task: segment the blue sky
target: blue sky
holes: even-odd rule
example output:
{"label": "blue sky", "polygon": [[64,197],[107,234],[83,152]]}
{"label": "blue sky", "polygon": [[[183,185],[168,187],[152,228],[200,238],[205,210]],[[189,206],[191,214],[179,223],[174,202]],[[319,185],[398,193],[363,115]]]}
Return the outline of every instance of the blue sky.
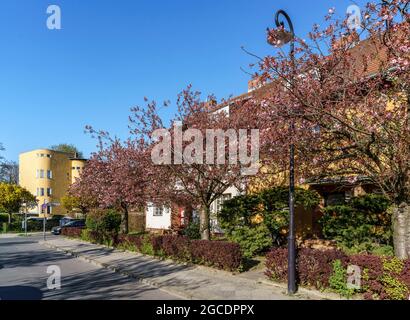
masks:
{"label": "blue sky", "polygon": [[[0,0],[0,38],[3,44],[0,53],[0,141],[7,150],[1,154],[9,160],[17,160],[20,152],[61,143],[73,143],[88,156],[95,148],[96,142],[84,132],[84,126],[90,125],[110,132],[123,138],[127,137],[127,122],[130,107],[142,104],[144,96],[159,101],[169,100],[174,101],[177,93],[191,83],[196,89],[206,94],[214,94],[219,98],[240,94],[246,91],[249,78],[239,67],[245,68],[254,61],[240,49],[242,45],[259,55],[265,55],[272,51],[265,38],[265,28],[273,25],[273,14],[279,8],[285,9],[292,18],[298,36],[305,37],[313,23],[320,22],[330,7],[336,7],[338,14],[343,15],[351,1],[343,0],[254,0],[161,0]],[[59,5],[62,11],[62,30],[48,30],[46,26],[47,15],[46,8],[53,4]],[[356,1],[360,6],[366,1]]]}

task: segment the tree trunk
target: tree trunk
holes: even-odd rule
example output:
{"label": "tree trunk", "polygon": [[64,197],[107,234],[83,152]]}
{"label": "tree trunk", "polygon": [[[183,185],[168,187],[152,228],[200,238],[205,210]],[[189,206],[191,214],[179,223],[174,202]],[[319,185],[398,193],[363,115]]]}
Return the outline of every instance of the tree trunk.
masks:
{"label": "tree trunk", "polygon": [[392,220],[393,224],[393,234],[394,250],[396,257],[402,259],[406,259],[410,257],[410,205],[403,203],[402,204],[393,208]]}
{"label": "tree trunk", "polygon": [[123,206],[123,211],[121,227],[121,231],[123,234],[127,234],[129,233],[128,224],[129,226],[128,219],[128,208],[125,206]]}
{"label": "tree trunk", "polygon": [[204,240],[210,240],[210,210],[208,205],[202,205],[200,211],[200,227],[201,239]]}
{"label": "tree trunk", "polygon": [[9,213],[8,216],[8,223],[10,226],[12,218],[12,213]]}

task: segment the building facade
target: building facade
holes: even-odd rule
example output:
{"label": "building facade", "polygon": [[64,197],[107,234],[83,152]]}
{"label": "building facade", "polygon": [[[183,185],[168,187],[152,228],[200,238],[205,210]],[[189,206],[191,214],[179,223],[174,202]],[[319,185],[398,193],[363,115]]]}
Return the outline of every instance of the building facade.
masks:
{"label": "building facade", "polygon": [[35,195],[38,201],[37,207],[32,209],[30,213],[35,213],[42,217],[44,214],[51,215],[63,215],[67,213],[65,209],[60,204],[60,199],[67,193],[68,187],[78,179],[87,160],[77,158],[74,154],[44,149],[38,149],[20,154],[19,159],[19,184]]}
{"label": "building facade", "polygon": [[[175,204],[171,207],[163,206],[157,206],[151,203],[146,206],[145,212],[146,218],[146,230],[154,232],[158,232],[183,229],[185,227],[192,221],[199,221],[198,211],[190,205],[179,205]],[[231,186],[224,192],[222,196],[211,204],[210,209],[210,219],[211,231],[214,233],[223,233],[223,232],[218,223],[218,214],[221,209],[223,202],[241,194],[241,192],[236,187]]]}

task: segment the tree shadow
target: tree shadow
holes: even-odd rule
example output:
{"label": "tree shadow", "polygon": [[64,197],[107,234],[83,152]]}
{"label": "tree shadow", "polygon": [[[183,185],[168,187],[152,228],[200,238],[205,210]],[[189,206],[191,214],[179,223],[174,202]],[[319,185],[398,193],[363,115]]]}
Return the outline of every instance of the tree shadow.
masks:
{"label": "tree shadow", "polygon": [[52,300],[133,300],[170,299],[175,299],[175,298],[153,287],[140,283],[133,279],[104,269],[98,269],[91,271],[83,272],[72,275],[62,275],[61,282],[61,289],[57,290],[48,290],[44,292],[44,298]]}
{"label": "tree shadow", "polygon": [[1,261],[1,265],[5,268],[30,267],[32,267],[40,264],[57,262],[66,259],[70,259],[70,257],[58,252],[54,252],[51,254],[47,251],[38,251],[34,255],[32,251],[21,251],[19,252],[12,252],[14,253],[7,252],[7,254],[2,255]]}

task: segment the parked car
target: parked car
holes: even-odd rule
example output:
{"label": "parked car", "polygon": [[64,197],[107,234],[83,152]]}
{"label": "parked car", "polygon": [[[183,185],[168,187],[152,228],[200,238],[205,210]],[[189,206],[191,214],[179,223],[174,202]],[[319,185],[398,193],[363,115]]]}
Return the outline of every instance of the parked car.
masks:
{"label": "parked car", "polygon": [[62,229],[67,228],[84,228],[86,227],[85,222],[85,220],[77,220],[69,222],[63,226],[59,226],[52,228],[51,232],[55,235],[60,235],[62,231]]}

